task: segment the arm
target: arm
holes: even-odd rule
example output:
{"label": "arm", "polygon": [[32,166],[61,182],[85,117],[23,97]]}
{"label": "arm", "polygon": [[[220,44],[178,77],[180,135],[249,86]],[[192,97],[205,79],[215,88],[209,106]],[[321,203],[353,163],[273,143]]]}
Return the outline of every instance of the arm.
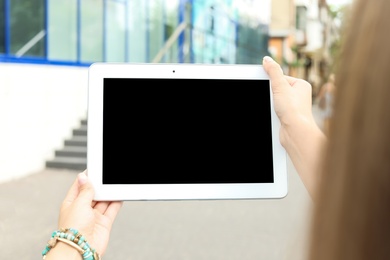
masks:
{"label": "arm", "polygon": [[316,123],[312,113],[312,88],[310,84],[303,80],[283,75],[282,69],[274,60],[266,56],[263,60],[263,65],[271,80],[274,101],[275,111],[279,118],[281,123],[280,138],[282,145],[286,150],[301,179],[309,193],[313,199],[315,193],[319,177],[319,173],[325,148],[327,141],[326,137]]}

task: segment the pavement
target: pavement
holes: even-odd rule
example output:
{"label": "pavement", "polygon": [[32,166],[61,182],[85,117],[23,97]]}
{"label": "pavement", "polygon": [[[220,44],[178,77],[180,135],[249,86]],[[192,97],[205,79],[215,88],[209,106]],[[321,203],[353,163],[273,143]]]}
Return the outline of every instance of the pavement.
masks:
{"label": "pavement", "polygon": [[[290,161],[288,160],[289,193],[284,199],[258,200],[172,201],[129,201],[125,202],[113,226],[110,242],[103,259],[162,260],[220,260],[245,260],[262,259],[266,260],[303,259],[305,254],[305,244],[312,205],[312,201]],[[77,175],[78,171],[55,169],[45,169],[25,177],[0,183],[0,259],[10,260],[17,259],[41,259],[41,253],[52,233],[57,227],[59,209],[66,192]]]}

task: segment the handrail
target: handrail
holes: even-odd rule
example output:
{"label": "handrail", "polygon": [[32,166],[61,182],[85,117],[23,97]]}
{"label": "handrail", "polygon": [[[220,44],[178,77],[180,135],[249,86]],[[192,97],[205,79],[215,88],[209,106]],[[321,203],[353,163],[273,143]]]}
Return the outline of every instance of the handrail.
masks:
{"label": "handrail", "polygon": [[172,34],[165,43],[158,53],[154,58],[152,61],[152,63],[156,63],[160,62],[163,57],[169,49],[177,39],[183,31],[187,28],[187,23],[185,21],[178,25],[178,26]]}
{"label": "handrail", "polygon": [[27,52],[38,42],[46,35],[46,31],[44,30],[42,30],[37,34],[21,48],[15,54],[18,58],[22,56]]}

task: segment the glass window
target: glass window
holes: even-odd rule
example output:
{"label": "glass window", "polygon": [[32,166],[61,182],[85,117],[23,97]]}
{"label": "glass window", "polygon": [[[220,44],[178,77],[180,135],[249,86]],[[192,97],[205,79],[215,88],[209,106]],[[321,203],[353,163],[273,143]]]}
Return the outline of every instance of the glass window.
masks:
{"label": "glass window", "polygon": [[106,61],[121,62],[126,60],[126,45],[125,47],[126,39],[126,22],[125,18],[126,16],[126,12],[125,3],[112,0],[108,0],[106,6],[106,27],[105,34],[106,50],[105,48],[106,56]]}
{"label": "glass window", "polygon": [[0,53],[4,53],[5,51],[5,19],[4,4],[4,0],[0,0]]}
{"label": "glass window", "polygon": [[44,8],[45,0],[18,0],[16,1],[10,1],[10,51],[18,57],[27,56],[38,56],[43,57],[45,54],[45,15]]}
{"label": "glass window", "polygon": [[231,20],[229,15],[226,11],[231,7],[225,6],[226,7],[218,8],[214,13],[214,21],[213,25],[215,33],[214,32],[215,38],[214,49],[213,54],[214,52],[214,63],[235,63],[235,59],[231,59],[230,52],[231,43],[235,41],[235,24]]}
{"label": "glass window", "polygon": [[5,51],[5,16],[4,12],[5,6],[4,0],[0,0],[0,53],[4,53]]}
{"label": "glass window", "polygon": [[296,9],[296,29],[303,30],[306,28],[306,23],[307,23],[306,19],[307,11],[305,6],[297,6]]}
{"label": "glass window", "polygon": [[193,12],[192,13],[193,29],[192,34],[193,42],[194,62],[199,63],[212,63],[212,48],[213,38],[211,35],[211,30],[213,27],[213,17],[211,13],[213,9],[211,3],[208,5],[202,1],[194,2],[192,8]]}
{"label": "glass window", "polygon": [[77,0],[68,0],[64,1],[52,0],[48,0],[48,60],[56,60],[77,61]]}
{"label": "glass window", "polygon": [[202,50],[202,49],[206,44],[205,34],[201,32],[198,30],[194,29],[192,33],[193,41],[194,57],[194,62],[197,63],[205,63],[204,60],[204,53],[200,51]]}
{"label": "glass window", "polygon": [[129,1],[127,5],[127,17],[128,19],[127,24],[129,33],[128,34],[128,44],[127,48],[129,52],[128,58],[133,62],[147,62],[146,59],[147,37],[146,36],[146,5],[147,1]]}
{"label": "glass window", "polygon": [[150,0],[149,3],[149,40],[149,57],[151,62],[154,59],[164,44],[164,8],[164,4],[162,0]]}
{"label": "glass window", "polygon": [[[178,15],[179,5],[179,1],[177,0],[172,0],[170,1],[164,1],[164,9],[165,21],[163,31],[164,29],[164,34],[163,38],[164,40],[164,44],[168,41],[177,28],[179,24],[178,25],[179,19]],[[174,41],[174,42],[164,54],[163,59],[160,61],[165,62],[169,62],[174,63],[178,62],[178,39],[177,37]]]}
{"label": "glass window", "polygon": [[104,29],[103,20],[103,0],[81,0],[81,11],[80,40],[80,57],[82,62],[90,62],[103,61],[103,27]]}
{"label": "glass window", "polygon": [[234,45],[236,35],[235,24],[232,20],[234,9],[235,8],[222,2],[212,1],[202,2],[194,6],[194,22],[193,45],[195,62],[208,63],[235,63],[234,48],[232,48],[232,44]]}

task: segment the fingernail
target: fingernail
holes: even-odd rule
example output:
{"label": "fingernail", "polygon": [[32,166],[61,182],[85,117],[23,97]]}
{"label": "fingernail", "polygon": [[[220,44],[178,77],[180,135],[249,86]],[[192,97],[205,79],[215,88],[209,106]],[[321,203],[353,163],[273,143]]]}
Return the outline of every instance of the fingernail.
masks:
{"label": "fingernail", "polygon": [[274,60],[269,56],[264,56],[263,61],[267,62],[271,62]]}
{"label": "fingernail", "polygon": [[82,185],[86,183],[87,181],[87,177],[85,173],[86,172],[81,172],[83,173],[79,173],[78,177],[78,181],[80,185]]}

